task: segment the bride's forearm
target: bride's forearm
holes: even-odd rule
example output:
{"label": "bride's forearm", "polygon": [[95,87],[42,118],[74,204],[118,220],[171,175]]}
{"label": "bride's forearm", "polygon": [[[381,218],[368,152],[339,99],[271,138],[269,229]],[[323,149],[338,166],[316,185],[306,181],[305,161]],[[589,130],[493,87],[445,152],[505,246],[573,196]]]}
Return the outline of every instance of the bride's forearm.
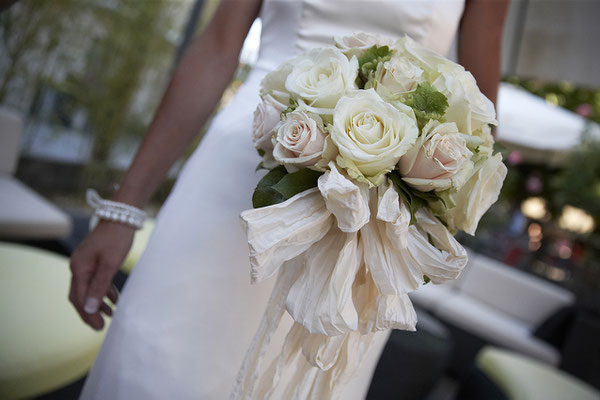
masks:
{"label": "bride's forearm", "polygon": [[[118,190],[114,196],[115,200],[139,206],[145,204],[163,180],[169,169],[180,156],[206,121],[219,99],[221,94],[228,83],[235,68],[235,56],[216,53],[210,49],[211,45],[200,40],[186,54],[176,69],[152,122]],[[203,54],[211,54],[211,57],[202,57]]]}
{"label": "bride's forearm", "polygon": [[466,0],[465,9],[460,24],[458,47],[459,62],[473,74],[481,90],[496,105],[498,88],[501,77],[501,52],[502,36],[505,17],[509,6],[509,0]]}
{"label": "bride's forearm", "polygon": [[169,169],[181,155],[208,119],[230,81],[238,65],[238,56],[246,34],[258,10],[256,3],[248,2],[247,9],[243,10],[230,8],[245,3],[224,1],[206,31],[191,44],[175,71],[146,135],[141,144],[113,199],[140,207],[146,203],[164,179]]}

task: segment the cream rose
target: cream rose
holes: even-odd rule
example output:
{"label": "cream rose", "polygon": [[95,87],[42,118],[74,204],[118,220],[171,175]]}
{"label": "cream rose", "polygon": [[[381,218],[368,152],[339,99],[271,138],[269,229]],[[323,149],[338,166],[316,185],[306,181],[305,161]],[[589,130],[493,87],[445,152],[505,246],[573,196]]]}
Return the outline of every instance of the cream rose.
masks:
{"label": "cream rose", "polygon": [[404,57],[394,57],[390,60],[379,64],[372,78],[366,83],[365,88],[374,88],[380,96],[388,100],[397,99],[398,95],[413,91],[419,83],[423,81],[423,70],[417,65]]}
{"label": "cream rose", "polygon": [[413,144],[418,134],[418,129],[414,117],[401,111],[383,100],[373,89],[354,92],[340,99],[334,111],[331,137],[340,152],[336,160],[340,167],[345,168],[351,177],[375,187],[384,181],[386,173],[392,170],[399,160]]}
{"label": "cream rose", "polygon": [[448,70],[459,71],[464,71],[464,67],[419,44],[406,35],[395,42],[393,47],[398,51],[398,55],[407,58],[413,63],[419,66],[424,72],[424,77],[430,82],[436,79],[440,74],[439,68],[443,67]]}
{"label": "cream rose", "polygon": [[292,65],[288,62],[283,64],[273,71],[267,73],[261,82],[260,94],[263,98],[268,95],[272,96],[272,98],[283,104],[288,105],[290,102],[290,95],[285,86],[286,79],[292,70]]}
{"label": "cream rose", "polygon": [[487,124],[497,124],[495,111],[493,103],[484,95],[481,92],[474,78],[470,72],[466,71],[457,71],[442,65],[440,68],[441,75],[432,83],[434,87],[445,95],[448,99],[449,106],[445,115],[446,119],[456,123],[460,131],[469,134]]}
{"label": "cream rose", "polygon": [[339,36],[333,37],[336,45],[349,59],[355,56],[358,58],[368,49],[375,45],[380,46],[386,45],[391,46],[391,41],[387,41],[379,36],[363,32],[358,32],[348,36]]}
{"label": "cream rose", "polygon": [[461,137],[455,123],[442,123],[431,119],[425,126],[415,144],[399,161],[398,167],[404,181],[416,189],[425,192],[434,190],[439,191],[462,186],[472,170],[473,166],[471,159],[473,153],[467,148],[466,141]]}
{"label": "cream rose", "polygon": [[446,120],[457,124],[459,131],[470,135],[476,130],[489,123],[496,124],[494,105],[483,95],[477,86],[476,82],[471,73],[467,71],[460,65],[420,45],[406,35],[397,41],[394,46],[400,57],[405,57],[423,69],[423,76],[428,82],[432,82],[432,86],[442,93],[447,97],[449,105],[445,115]]}
{"label": "cream rose", "polygon": [[314,166],[320,161],[324,150],[326,139],[325,131],[322,120],[318,115],[297,110],[287,114],[280,124],[278,125],[273,155],[276,160],[285,165],[289,172],[295,171],[299,168],[310,167]]}
{"label": "cream rose", "polygon": [[455,193],[446,195],[450,197],[446,202],[450,204],[455,203],[454,207],[448,210],[441,216],[445,221],[451,230],[459,229],[464,231],[469,234],[474,235],[480,219],[497,200],[505,177],[508,170],[502,162],[501,154],[498,153],[491,157],[482,159],[476,163],[473,173],[464,185]]}
{"label": "cream rose", "polygon": [[285,110],[287,106],[280,102],[270,95],[265,95],[261,103],[259,103],[254,113],[252,137],[255,147],[266,152],[273,149],[272,136],[275,127],[280,121],[281,112]]}
{"label": "cream rose", "polygon": [[292,69],[286,80],[285,87],[301,103],[305,103],[309,110],[321,114],[331,114],[337,102],[348,90],[356,88],[355,80],[358,72],[358,62],[355,57],[349,60],[341,51],[335,48],[325,48],[323,49],[314,49],[292,60]]}

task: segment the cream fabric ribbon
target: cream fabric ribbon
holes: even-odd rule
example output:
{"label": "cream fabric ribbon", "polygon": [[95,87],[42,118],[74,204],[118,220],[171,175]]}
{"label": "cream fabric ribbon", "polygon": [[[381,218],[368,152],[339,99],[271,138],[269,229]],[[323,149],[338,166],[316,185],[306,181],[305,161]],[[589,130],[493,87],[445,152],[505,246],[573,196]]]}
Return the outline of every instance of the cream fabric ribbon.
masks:
{"label": "cream fabric ribbon", "polygon": [[[329,170],[318,179],[318,187],[302,192],[282,203],[266,207],[244,211],[241,216],[248,238],[252,283],[259,283],[279,272],[278,279],[261,325],[241,367],[231,399],[274,399],[337,398],[344,381],[350,378],[371,343],[374,332],[389,329],[415,330],[416,314],[407,294],[424,284],[424,275],[430,278],[433,285],[457,278],[467,261],[467,253],[439,220],[427,209],[420,209],[416,214],[416,223],[410,226],[410,210],[400,199],[390,180],[375,188],[353,182],[338,171],[333,161]],[[279,359],[261,376],[261,362],[272,335],[286,310],[295,321],[287,337]]]}

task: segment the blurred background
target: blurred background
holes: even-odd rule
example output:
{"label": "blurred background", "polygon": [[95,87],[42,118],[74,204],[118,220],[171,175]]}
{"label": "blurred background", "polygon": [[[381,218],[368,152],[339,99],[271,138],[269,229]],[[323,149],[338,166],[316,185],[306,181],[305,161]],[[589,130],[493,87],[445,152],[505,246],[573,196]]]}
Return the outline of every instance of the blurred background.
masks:
{"label": "blurred background", "polygon": [[[457,237],[470,251],[470,263],[458,282],[448,287],[427,287],[412,298],[419,311],[419,332],[394,332],[382,356],[369,393],[370,399],[580,399],[600,399],[600,224],[600,30],[600,2],[593,0],[513,0],[508,13],[503,45],[503,77],[498,102],[498,150],[502,152],[509,171],[499,200],[482,220],[475,237],[461,234]],[[92,186],[108,197],[127,168],[160,100],[174,67],[191,38],[205,27],[219,1],[51,0],[21,0],[0,13],[0,297],[0,398],[76,398],[104,335],[84,327],[66,300],[69,278],[68,257],[88,231],[90,210],[85,204],[85,189]],[[261,25],[257,19],[247,36],[236,77],[221,99],[221,107],[231,99],[258,57]],[[154,223],[150,220],[137,235],[135,244],[115,282],[121,288],[142,250]],[[155,213],[167,196],[181,166],[202,137],[201,133],[150,202],[149,211]],[[28,305],[28,315],[15,311],[15,303]]]}

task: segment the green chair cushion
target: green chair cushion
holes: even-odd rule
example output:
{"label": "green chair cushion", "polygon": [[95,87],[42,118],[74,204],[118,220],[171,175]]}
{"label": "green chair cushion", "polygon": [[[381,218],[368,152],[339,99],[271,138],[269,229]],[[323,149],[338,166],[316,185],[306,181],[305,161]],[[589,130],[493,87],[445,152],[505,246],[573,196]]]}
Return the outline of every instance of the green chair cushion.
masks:
{"label": "green chair cushion", "polygon": [[141,256],[145,249],[152,232],[154,228],[155,222],[153,219],[147,219],[144,224],[143,228],[136,232],[132,246],[122,265],[121,270],[129,274]]}
{"label": "green chair cushion", "polygon": [[86,374],[93,362],[107,330],[96,332],[83,323],[68,300],[68,293],[71,277],[69,269],[69,260],[65,257],[31,247],[0,242],[0,399],[11,399],[33,397],[57,389],[79,379]]}
{"label": "green chair cushion", "polygon": [[585,383],[552,366],[513,352],[489,346],[481,350],[477,357],[477,366],[497,385],[502,389],[509,399],[514,400],[600,400],[600,394],[597,390]]}

